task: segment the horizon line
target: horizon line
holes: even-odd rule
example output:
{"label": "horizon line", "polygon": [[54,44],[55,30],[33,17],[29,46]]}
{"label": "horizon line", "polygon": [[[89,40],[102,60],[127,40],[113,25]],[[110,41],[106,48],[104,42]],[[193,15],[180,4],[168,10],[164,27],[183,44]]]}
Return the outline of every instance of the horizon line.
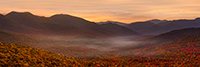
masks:
{"label": "horizon line", "polygon": [[158,20],[165,21],[163,20],[169,21],[182,20],[194,20],[198,18],[200,18],[200,17],[198,17],[191,19],[182,18],[180,19],[171,19],[173,20],[165,19],[156,19],[158,18],[148,20],[140,21],[135,21],[128,23],[123,22],[119,21],[111,20],[97,21],[91,21],[85,18],[78,16],[70,14],[65,13],[61,13],[53,14],[49,16],[40,15],[33,13],[29,11],[9,11],[11,12],[4,13],[0,13],[1,14],[5,16],[10,13],[14,12],[19,13],[29,13],[35,16],[44,17],[49,18],[56,15],[66,15],[79,18],[86,20],[90,22],[96,22],[94,23],[105,22],[110,21],[114,22],[118,22],[128,24],[140,22],[144,22],[154,20]]}

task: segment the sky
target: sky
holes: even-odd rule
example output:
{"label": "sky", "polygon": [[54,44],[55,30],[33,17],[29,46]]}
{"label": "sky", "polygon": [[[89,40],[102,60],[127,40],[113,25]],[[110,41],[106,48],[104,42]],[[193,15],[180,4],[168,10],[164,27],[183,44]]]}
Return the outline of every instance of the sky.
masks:
{"label": "sky", "polygon": [[27,11],[32,13],[35,15],[44,16],[49,17],[56,14],[67,14],[84,18],[84,19],[95,22],[106,21],[117,21],[127,23],[135,22],[140,21],[144,21],[154,19],[168,20],[181,19],[193,19],[197,17],[200,17],[200,0],[1,0],[0,3],[0,13],[2,14],[6,14],[12,11],[26,12]]}

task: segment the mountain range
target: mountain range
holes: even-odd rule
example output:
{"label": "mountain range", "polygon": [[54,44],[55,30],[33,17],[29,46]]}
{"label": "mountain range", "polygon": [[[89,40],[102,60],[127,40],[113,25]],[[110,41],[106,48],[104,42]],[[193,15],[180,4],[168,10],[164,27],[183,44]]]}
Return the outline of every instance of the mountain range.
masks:
{"label": "mountain range", "polygon": [[65,14],[57,14],[50,17],[46,17],[34,15],[32,13],[28,12],[19,12],[13,11],[5,15],[0,15],[0,26],[1,24],[0,30],[3,31],[10,32],[28,34],[41,35],[65,35],[72,36],[70,35],[77,36],[132,36],[145,35],[143,36],[149,35],[153,35],[153,36],[168,32],[174,30],[188,28],[196,28],[200,27],[200,18],[197,18],[193,20],[185,20],[187,19],[175,20],[171,21],[165,20],[161,20],[155,19],[143,22],[135,22],[128,24],[120,22],[114,21],[99,22],[97,23],[88,21],[82,18],[69,15]]}
{"label": "mountain range", "polygon": [[155,19],[142,22],[136,22],[128,24],[120,22],[115,21],[97,22],[97,23],[86,20],[82,18],[69,15],[65,14],[58,14],[48,17],[38,16],[33,14],[29,12],[17,12],[13,11],[5,15],[0,15],[0,65],[7,67],[8,66],[67,66],[71,67],[73,66],[98,67],[121,66],[119,67],[133,66],[131,67],[144,66],[179,66],[183,65],[187,67],[192,66],[199,66],[200,60],[200,47],[200,17],[192,20],[183,19],[170,21],[166,20],[161,20]]}
{"label": "mountain range", "polygon": [[142,35],[158,35],[164,33],[169,32],[173,30],[188,28],[196,28],[200,27],[200,18],[197,18],[193,20],[182,19],[178,20],[167,21],[169,20],[161,20],[155,19],[142,22],[134,22],[129,24],[125,24],[118,22],[112,22],[106,21],[108,22],[101,22],[97,24],[102,24],[111,23],[120,25],[128,28],[132,30],[133,31],[140,33]]}
{"label": "mountain range", "polygon": [[126,27],[128,24],[122,22],[112,21],[107,21],[103,22],[95,22],[100,25],[103,24],[111,23],[115,24]]}
{"label": "mountain range", "polygon": [[144,40],[148,42],[154,41],[154,42],[150,44],[156,45],[157,44],[161,44],[173,41],[177,41],[176,40],[191,36],[200,35],[200,28],[186,28],[184,29],[174,30],[169,32],[157,35],[158,36],[151,37],[147,39]]}
{"label": "mountain range", "polygon": [[[72,36],[70,35],[77,36],[127,36],[127,34],[128,33],[131,33],[129,35],[134,35],[139,34],[127,28],[122,27],[118,25],[112,25],[108,28],[117,27],[119,28],[117,29],[121,29],[125,31],[122,32],[120,31],[114,31],[116,32],[111,31],[106,28],[103,28],[106,26],[96,24],[96,23],[88,21],[84,19],[77,17],[72,16],[65,14],[57,14],[50,17],[43,17],[34,15],[29,12],[17,12],[13,11],[11,12],[4,16],[5,15],[1,15],[0,20],[0,24],[2,25],[0,30],[2,31],[6,31],[10,32],[27,34],[42,35],[63,35]],[[114,34],[117,33],[119,34]],[[123,29],[127,29],[125,30]]]}

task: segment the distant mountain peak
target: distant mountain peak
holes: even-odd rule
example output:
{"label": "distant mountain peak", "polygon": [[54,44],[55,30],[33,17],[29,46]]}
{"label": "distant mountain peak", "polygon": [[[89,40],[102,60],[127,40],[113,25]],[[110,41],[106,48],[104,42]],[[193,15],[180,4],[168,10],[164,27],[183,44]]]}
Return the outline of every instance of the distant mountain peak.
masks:
{"label": "distant mountain peak", "polygon": [[70,15],[66,14],[56,14],[52,16],[49,18],[60,19],[64,19],[67,20],[65,19],[73,20],[71,19],[76,20],[81,20],[88,21],[82,18]]}
{"label": "distant mountain peak", "polygon": [[66,14],[56,14],[50,17],[51,18],[59,18],[70,17],[79,18],[77,17]]}
{"label": "distant mountain peak", "polygon": [[72,15],[64,14],[57,14],[55,15],[54,15],[50,17],[49,18],[54,21],[61,23],[68,23],[72,24],[79,23],[76,25],[81,25],[82,26],[84,24],[88,25],[86,24],[90,23],[94,23],[87,20],[83,19],[85,18],[77,17]]}
{"label": "distant mountain peak", "polygon": [[105,23],[103,24],[110,23],[121,23],[126,24],[126,23],[115,21],[107,21],[103,22],[97,22],[100,23]]}
{"label": "distant mountain peak", "polygon": [[200,17],[199,17],[194,20],[199,21],[200,21]]}
{"label": "distant mountain peak", "polygon": [[151,21],[162,21],[158,19],[151,19],[153,20],[148,20]]}
{"label": "distant mountain peak", "polygon": [[134,22],[129,25],[140,24],[155,24],[155,23],[148,21],[144,21],[146,22]]}
{"label": "distant mountain peak", "polygon": [[[1,14],[0,15],[0,20],[5,19],[5,16]],[[0,22],[2,22],[1,20]]]}
{"label": "distant mountain peak", "polygon": [[9,15],[19,15],[17,14],[24,15],[32,15],[33,17],[33,14],[29,12],[23,12],[11,11],[11,12],[6,15],[6,16]]}
{"label": "distant mountain peak", "polygon": [[110,22],[109,22],[105,24],[101,24],[104,25],[118,25]]}
{"label": "distant mountain peak", "polygon": [[56,14],[51,17],[56,16],[70,16],[67,14]]}
{"label": "distant mountain peak", "polygon": [[5,15],[0,14],[0,17],[3,17]]}
{"label": "distant mountain peak", "polygon": [[116,24],[122,26],[127,26],[128,24],[116,21],[106,21],[104,22],[98,22],[96,23],[100,25],[103,24],[109,24],[107,23],[111,24],[109,23],[113,24]]}
{"label": "distant mountain peak", "polygon": [[167,22],[167,20],[161,20],[157,19],[153,19],[148,21],[151,22],[155,24],[164,23],[162,22]]}

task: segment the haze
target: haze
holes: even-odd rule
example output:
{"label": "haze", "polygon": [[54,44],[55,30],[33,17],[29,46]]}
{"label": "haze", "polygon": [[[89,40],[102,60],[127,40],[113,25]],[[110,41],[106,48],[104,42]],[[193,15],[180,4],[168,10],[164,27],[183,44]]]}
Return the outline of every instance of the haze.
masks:
{"label": "haze", "polygon": [[178,19],[188,19],[195,18],[200,16],[200,1],[198,0],[169,0],[165,1],[161,0],[58,0],[60,1],[54,0],[4,0],[0,1],[0,13],[5,14],[11,11],[21,11],[19,12],[26,11],[33,12],[34,14],[42,16],[50,16],[52,15],[61,13],[74,15],[75,16],[82,17],[88,20],[96,22],[103,21],[111,20],[115,21],[119,21],[123,22],[128,23],[139,21],[143,21],[153,19],[165,19],[169,20]]}

